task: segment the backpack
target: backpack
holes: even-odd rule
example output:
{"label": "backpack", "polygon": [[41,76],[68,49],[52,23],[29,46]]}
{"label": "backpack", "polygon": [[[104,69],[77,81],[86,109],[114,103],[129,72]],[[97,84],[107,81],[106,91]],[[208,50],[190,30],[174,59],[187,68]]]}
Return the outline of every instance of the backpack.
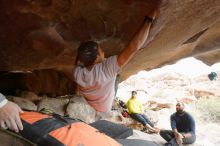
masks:
{"label": "backpack", "polygon": [[128,118],[129,117],[129,113],[125,110],[124,109],[121,113],[123,117]]}
{"label": "backpack", "polygon": [[211,81],[216,80],[217,76],[217,73],[215,72],[210,72],[212,73],[208,74],[208,77]]}
{"label": "backpack", "polygon": [[119,104],[122,108],[127,109],[126,103],[121,100],[119,100]]}

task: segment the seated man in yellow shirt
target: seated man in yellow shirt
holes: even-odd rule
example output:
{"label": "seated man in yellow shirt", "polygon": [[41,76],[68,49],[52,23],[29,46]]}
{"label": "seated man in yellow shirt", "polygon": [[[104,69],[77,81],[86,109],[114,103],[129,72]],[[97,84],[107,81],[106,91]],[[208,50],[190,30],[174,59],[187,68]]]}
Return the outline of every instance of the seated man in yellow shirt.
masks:
{"label": "seated man in yellow shirt", "polygon": [[144,112],[142,104],[138,99],[137,101],[137,96],[136,98],[137,93],[136,91],[132,91],[132,95],[130,99],[128,100],[127,105],[128,111],[131,117],[135,120],[141,123],[144,127],[144,129],[147,129],[152,132],[157,133],[160,131],[156,128],[154,126],[147,117],[143,114]]}

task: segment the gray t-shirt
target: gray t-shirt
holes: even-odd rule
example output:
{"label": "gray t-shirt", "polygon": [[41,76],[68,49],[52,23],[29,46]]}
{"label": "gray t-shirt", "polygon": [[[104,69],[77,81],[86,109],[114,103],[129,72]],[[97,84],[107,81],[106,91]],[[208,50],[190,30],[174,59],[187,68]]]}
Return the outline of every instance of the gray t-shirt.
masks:
{"label": "gray t-shirt", "polygon": [[115,56],[111,56],[102,62],[97,64],[95,64],[91,70],[89,70],[85,67],[76,67],[74,73],[74,78],[77,84],[79,85],[80,93],[83,94],[89,104],[96,110],[100,112],[107,112],[111,111],[111,109],[115,93],[115,87],[114,89],[115,84],[115,80],[117,75],[120,71],[120,68],[117,62],[117,57]]}

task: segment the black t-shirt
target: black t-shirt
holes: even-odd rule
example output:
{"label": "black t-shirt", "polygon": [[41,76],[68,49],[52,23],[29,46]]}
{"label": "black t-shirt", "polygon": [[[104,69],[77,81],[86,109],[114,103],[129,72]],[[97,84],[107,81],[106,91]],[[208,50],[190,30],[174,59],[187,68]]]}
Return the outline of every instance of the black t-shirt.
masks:
{"label": "black t-shirt", "polygon": [[178,132],[182,132],[187,133],[189,132],[195,135],[195,122],[194,118],[189,114],[190,113],[184,112],[184,114],[180,115],[176,113],[172,114],[171,117],[171,128],[174,129],[176,128],[178,131]]}

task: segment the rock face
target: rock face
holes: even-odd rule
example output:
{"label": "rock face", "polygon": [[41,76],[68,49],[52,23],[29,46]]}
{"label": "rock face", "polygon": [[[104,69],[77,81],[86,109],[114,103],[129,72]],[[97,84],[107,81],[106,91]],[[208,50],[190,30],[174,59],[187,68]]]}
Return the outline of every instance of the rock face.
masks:
{"label": "rock face", "polygon": [[[82,0],[10,0],[12,1],[1,0],[0,5],[0,18],[1,22],[0,27],[0,70],[3,71],[24,70],[22,71],[31,70],[29,71],[55,68],[61,66],[69,67],[75,58],[76,54],[76,49],[80,42],[86,40],[97,40],[108,56],[119,53],[127,44],[143,20],[144,16],[148,14],[155,6],[155,0],[140,0],[136,1],[130,0],[96,0],[94,1]],[[218,62],[220,57],[220,51],[219,47],[220,41],[220,0],[164,0],[164,4],[161,7],[160,15],[150,32],[149,39],[145,43],[144,48],[138,52],[125,68],[121,75],[123,79],[141,70],[149,70],[167,64],[172,63],[184,57],[193,56],[204,61],[208,64],[212,64]]]}
{"label": "rock face", "polygon": [[23,109],[25,110],[36,111],[37,110],[37,106],[32,102],[26,99],[21,98],[17,97],[14,97],[14,102],[20,106],[22,110]]}
{"label": "rock face", "polygon": [[88,104],[84,98],[80,97],[74,97],[76,98],[72,98],[69,105],[67,107],[66,111],[68,115],[72,118],[76,118],[81,120],[87,123],[91,123],[95,121],[96,113],[96,111]]}
{"label": "rock face", "polygon": [[[30,100],[35,101],[39,100],[37,96],[32,94],[26,91],[31,91],[37,94],[45,94],[51,97],[53,97],[61,95],[71,94],[75,93],[75,83],[66,78],[65,76],[56,72],[52,70],[35,70],[37,71],[29,72],[0,72],[0,92],[7,93],[5,94],[10,94],[15,93],[13,94],[21,96],[24,98],[33,98]],[[23,92],[19,93],[21,92],[19,91],[25,91]]]}
{"label": "rock face", "polygon": [[49,110],[53,112],[55,112],[60,115],[64,116],[66,108],[69,102],[69,99],[63,99],[49,98],[45,98],[47,99],[43,99],[38,105],[38,111],[42,110],[43,109]]}

